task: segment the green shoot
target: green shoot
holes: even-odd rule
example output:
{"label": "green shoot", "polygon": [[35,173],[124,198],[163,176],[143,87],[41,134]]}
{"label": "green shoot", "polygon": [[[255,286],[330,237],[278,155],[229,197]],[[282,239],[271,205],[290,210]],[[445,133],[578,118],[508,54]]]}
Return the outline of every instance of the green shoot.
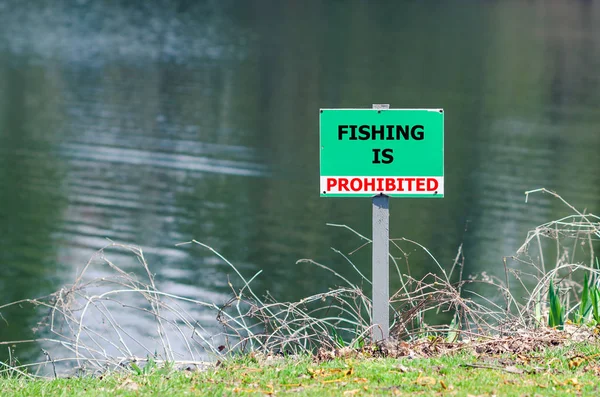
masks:
{"label": "green shoot", "polygon": [[590,291],[589,286],[588,275],[589,274],[585,273],[584,278],[584,282],[582,294],[578,313],[576,314],[575,323],[580,325],[584,323],[589,314],[592,307],[592,303],[590,297]]}
{"label": "green shoot", "polygon": [[548,294],[549,296],[550,306],[548,322],[548,326],[562,330],[564,325],[564,309],[561,304],[560,299],[557,293],[555,292],[552,280],[550,280],[549,290]]}
{"label": "green shoot", "polygon": [[597,325],[599,325],[600,323],[600,292],[599,288],[595,285],[591,288],[590,292],[591,302],[593,317],[593,318]]}
{"label": "green shoot", "polygon": [[337,344],[339,348],[345,347],[346,343],[343,338],[337,331],[334,327],[331,327],[330,330],[331,339]]}
{"label": "green shoot", "polygon": [[446,340],[448,343],[452,343],[456,341],[458,339],[459,333],[459,329],[460,323],[457,319],[458,315],[455,315],[452,320],[450,324],[448,334],[447,332]]}

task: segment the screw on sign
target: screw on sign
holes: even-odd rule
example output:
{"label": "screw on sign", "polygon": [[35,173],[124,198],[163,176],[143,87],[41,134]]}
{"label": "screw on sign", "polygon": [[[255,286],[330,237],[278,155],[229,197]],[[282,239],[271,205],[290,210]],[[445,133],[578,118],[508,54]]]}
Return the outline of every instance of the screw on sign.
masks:
{"label": "screw on sign", "polygon": [[389,197],[420,198],[444,198],[444,113],[442,109],[390,109],[388,105],[373,105],[373,109],[320,109],[320,197],[372,197],[373,213],[373,276],[373,313],[372,317],[373,341],[388,339],[389,333]]}

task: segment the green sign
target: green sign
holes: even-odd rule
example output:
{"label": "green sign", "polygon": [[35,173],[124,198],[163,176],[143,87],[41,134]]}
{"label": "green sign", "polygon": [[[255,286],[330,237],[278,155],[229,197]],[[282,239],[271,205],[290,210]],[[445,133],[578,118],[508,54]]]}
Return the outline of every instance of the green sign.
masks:
{"label": "green sign", "polygon": [[320,197],[362,197],[383,194],[393,197],[435,197],[440,198],[444,196],[444,115],[442,109],[320,109]]}

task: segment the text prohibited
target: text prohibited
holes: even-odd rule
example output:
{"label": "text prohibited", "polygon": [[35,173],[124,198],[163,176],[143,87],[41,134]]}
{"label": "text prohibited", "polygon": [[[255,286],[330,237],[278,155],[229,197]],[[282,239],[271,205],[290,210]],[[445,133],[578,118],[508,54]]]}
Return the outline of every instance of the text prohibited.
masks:
{"label": "text prohibited", "polygon": [[433,197],[442,198],[444,194],[444,115],[442,109],[320,109],[320,197],[362,197],[383,194],[393,197]]}

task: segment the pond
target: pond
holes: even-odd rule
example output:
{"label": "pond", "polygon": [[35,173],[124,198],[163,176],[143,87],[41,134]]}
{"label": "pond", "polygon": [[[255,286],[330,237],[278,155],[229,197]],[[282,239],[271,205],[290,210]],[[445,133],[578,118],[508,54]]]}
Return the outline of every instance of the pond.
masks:
{"label": "pond", "polygon": [[[286,301],[339,286],[340,279],[298,259],[311,258],[350,278],[357,275],[336,249],[347,255],[364,244],[353,232],[326,224],[346,225],[367,236],[371,233],[371,201],[367,198],[319,198],[318,108],[370,107],[375,102],[398,107],[445,109],[445,199],[392,199],[390,237],[405,237],[423,244],[445,266],[450,267],[461,243],[465,257],[464,274],[504,274],[502,257],[515,253],[531,227],[570,214],[570,209],[548,195],[533,195],[526,204],[524,191],[542,186],[557,192],[578,208],[595,212],[600,202],[600,175],[597,168],[600,128],[600,6],[592,1],[502,2],[481,1],[467,6],[457,0],[435,2],[333,1],[158,1],[135,5],[125,1],[28,2],[0,0],[0,254],[2,303],[46,295],[72,283],[92,255],[112,241],[141,247],[162,291],[220,304],[231,296],[232,269],[208,250],[196,245],[176,245],[196,238],[228,258],[246,278],[262,270],[252,285],[256,292]],[[0,341],[28,339],[40,312],[22,308],[1,311]],[[413,276],[437,270],[434,263],[408,244]],[[128,272],[141,272],[135,256],[115,252],[110,259]],[[366,246],[352,255],[353,264],[370,275],[370,248]],[[217,326],[213,316],[193,309],[209,330]],[[124,317],[141,340],[147,326]],[[90,276],[104,276],[107,267],[93,267]]]}

